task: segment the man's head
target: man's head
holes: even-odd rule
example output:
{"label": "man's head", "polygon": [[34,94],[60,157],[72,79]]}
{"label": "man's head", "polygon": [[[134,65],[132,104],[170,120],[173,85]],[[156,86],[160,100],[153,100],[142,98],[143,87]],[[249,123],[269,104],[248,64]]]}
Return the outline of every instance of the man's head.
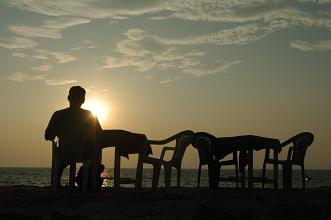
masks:
{"label": "man's head", "polygon": [[70,88],[68,98],[69,103],[70,101],[70,106],[78,106],[80,107],[85,101],[85,96],[86,92],[85,89],[79,86],[74,86]]}

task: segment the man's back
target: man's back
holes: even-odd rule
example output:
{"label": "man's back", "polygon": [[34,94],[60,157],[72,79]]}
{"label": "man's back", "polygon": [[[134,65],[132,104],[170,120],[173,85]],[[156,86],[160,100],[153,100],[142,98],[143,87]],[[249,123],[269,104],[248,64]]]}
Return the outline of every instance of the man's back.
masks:
{"label": "man's back", "polygon": [[55,136],[59,138],[59,147],[60,145],[59,153],[61,157],[68,158],[85,158],[92,155],[93,151],[93,147],[95,143],[96,137],[101,130],[100,124],[97,119],[93,116],[91,112],[87,110],[79,108],[67,108],[55,112],[52,117],[45,132],[45,140],[54,140]]}

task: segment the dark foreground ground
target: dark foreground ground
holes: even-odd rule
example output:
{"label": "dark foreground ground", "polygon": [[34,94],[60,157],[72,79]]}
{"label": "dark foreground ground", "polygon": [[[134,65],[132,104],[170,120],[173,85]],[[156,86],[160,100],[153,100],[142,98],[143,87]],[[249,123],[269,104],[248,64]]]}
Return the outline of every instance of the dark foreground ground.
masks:
{"label": "dark foreground ground", "polygon": [[172,189],[166,192],[163,188],[155,192],[146,189],[138,193],[131,189],[123,189],[119,192],[114,192],[110,189],[105,189],[101,192],[82,194],[78,192],[70,192],[63,190],[57,193],[52,193],[48,187],[11,186],[13,187],[0,187],[0,220],[14,219],[47,220],[61,219],[66,220],[83,220],[98,219],[102,220],[115,219],[201,219],[259,220],[264,219],[296,219],[300,220],[311,219],[331,220],[331,188],[323,188],[309,189],[305,191],[300,190],[286,191],[281,190],[277,191],[256,189],[252,190],[222,189],[215,191],[204,189],[198,191],[192,188]]}

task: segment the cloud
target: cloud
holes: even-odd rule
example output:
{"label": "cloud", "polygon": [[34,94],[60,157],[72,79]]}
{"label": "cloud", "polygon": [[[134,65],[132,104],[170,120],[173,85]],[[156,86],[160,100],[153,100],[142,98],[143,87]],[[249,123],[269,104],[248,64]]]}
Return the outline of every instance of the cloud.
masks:
{"label": "cloud", "polygon": [[73,61],[78,59],[73,56],[65,52],[50,52],[49,54],[53,56],[57,61],[57,63],[67,63]]}
{"label": "cloud", "polygon": [[172,82],[176,80],[178,80],[182,78],[181,76],[176,76],[178,77],[169,77],[160,81],[160,84],[166,84]]}
{"label": "cloud", "polygon": [[[265,36],[262,32],[256,36],[244,31],[254,31],[253,29],[240,29],[243,28],[255,28],[259,26],[261,30],[267,33],[271,33],[278,30],[295,26],[313,28],[325,28],[331,31],[331,14],[326,6],[325,8],[318,7],[320,4],[325,5],[330,3],[330,0],[321,0],[317,1],[299,0],[291,1],[279,0],[275,1],[263,0],[242,0],[230,1],[208,0],[142,0],[128,1],[116,0],[112,1],[104,0],[97,0],[72,1],[60,0],[55,2],[51,1],[31,0],[6,0],[9,6],[46,15],[62,17],[68,16],[73,17],[79,17],[82,19],[70,22],[66,21],[54,21],[55,25],[49,22],[38,28],[32,27],[12,26],[10,29],[26,36],[33,36],[57,38],[61,37],[59,31],[63,28],[82,23],[87,23],[91,19],[112,19],[119,20],[144,15],[155,21],[165,19],[178,19],[192,21],[206,22],[231,23],[235,25],[239,23],[245,25],[233,30],[233,34],[240,33],[244,38],[239,38],[241,44],[252,42]],[[194,42],[205,41],[218,41],[218,35],[226,34],[221,32],[207,38],[201,36],[200,38],[186,39]],[[232,41],[222,41],[218,43],[228,44]],[[307,6],[307,2],[311,2],[309,9]],[[245,26],[248,24],[252,26]]]}
{"label": "cloud", "polygon": [[44,81],[47,83],[45,84],[52,86],[61,86],[75,83],[79,82],[76,80],[72,80],[58,79],[48,79]]}
{"label": "cloud", "polygon": [[251,24],[239,26],[232,28],[222,30],[215,33],[211,33],[203,35],[197,36],[192,36],[179,39],[172,39],[158,38],[154,36],[148,36],[154,38],[160,42],[164,44],[171,45],[194,45],[207,44],[228,45],[232,45],[234,44],[238,45],[242,45],[250,43],[262,38],[266,36],[266,33],[259,29],[258,25]]}
{"label": "cloud", "polygon": [[44,81],[47,85],[52,86],[61,86],[76,83],[79,81],[75,80],[57,79],[49,79],[47,74],[35,73],[30,74],[22,72],[17,72],[6,78],[9,80],[15,82],[19,82],[38,81]]}
{"label": "cloud", "polygon": [[18,52],[14,52],[13,54],[12,52],[12,56],[21,58],[25,58],[28,56],[24,53]]}
{"label": "cloud", "polygon": [[21,36],[35,38],[33,37],[48,38],[57,39],[62,38],[62,35],[61,31],[69,27],[70,27],[81,24],[85,24],[90,22],[90,20],[86,19],[78,18],[64,17],[60,17],[52,20],[47,20],[39,27],[30,26],[24,25],[10,25],[8,29],[16,35],[20,35]]}
{"label": "cloud", "polygon": [[[52,16],[70,16],[83,17],[91,19],[102,19],[107,18],[119,20],[122,19],[127,19],[134,16],[148,15],[151,19],[156,20],[173,18],[192,21],[225,22],[238,22],[242,23],[247,22],[286,19],[291,23],[296,22],[302,22],[306,25],[306,21],[312,22],[316,24],[320,24],[327,21],[331,17],[322,18],[316,13],[307,13],[306,0],[288,1],[280,0],[276,1],[264,0],[244,0],[230,1],[208,0],[141,0],[129,1],[117,0],[113,1],[103,0],[97,0],[72,1],[60,0],[55,3],[51,1],[31,0],[8,0],[7,5],[25,10],[47,15]],[[321,4],[328,4],[331,0],[319,0],[311,3],[316,5]]]}
{"label": "cloud", "polygon": [[93,49],[97,47],[93,44],[95,43],[89,40],[86,40],[82,42],[81,45],[81,46],[74,47],[69,50],[74,51],[84,49]]}
{"label": "cloud", "polygon": [[[241,61],[233,61],[225,64],[218,61],[211,62],[206,64],[201,64],[200,58],[205,56],[205,52],[196,50],[179,48],[178,46],[188,45],[185,43],[187,38],[179,39],[172,39],[162,38],[155,35],[152,35],[145,31],[140,29],[130,29],[122,35],[125,37],[116,44],[116,50],[117,54],[114,54],[105,58],[103,66],[98,69],[128,68],[127,67],[135,68],[135,71],[144,72],[156,68],[167,70],[173,70],[198,76],[202,76],[208,74],[214,74],[227,71],[232,65],[239,64]],[[197,42],[199,40],[192,40],[187,44],[215,43],[214,39],[210,41],[206,40]],[[162,81],[163,83],[174,79],[170,78]],[[235,40],[239,42],[243,41]]]}
{"label": "cloud", "polygon": [[93,0],[86,0],[82,1],[78,0],[69,1],[63,0],[56,1],[56,3],[48,1],[32,0],[8,0],[7,3],[10,6],[20,8],[20,9],[34,12],[51,16],[72,16],[85,17],[93,19],[107,18],[118,19],[125,19],[129,16],[137,16],[162,10],[164,9],[164,2],[161,0],[138,0],[132,1],[114,0],[116,1],[100,0],[97,1]]}
{"label": "cloud", "polygon": [[300,2],[305,2],[316,3],[323,4],[327,4],[331,3],[331,0],[297,0]]}
{"label": "cloud", "polygon": [[331,50],[331,40],[327,40],[315,42],[311,42],[298,40],[291,43],[290,42],[290,47],[293,48],[297,49],[301,51],[320,51]]}
{"label": "cloud", "polygon": [[30,39],[19,37],[10,37],[8,38],[0,38],[0,47],[3,47],[9,49],[24,49],[35,48],[38,44],[38,43]]}
{"label": "cloud", "polygon": [[35,70],[43,72],[46,72],[52,69],[52,66],[50,65],[40,65],[42,66],[32,67],[29,69],[34,70]]}
{"label": "cloud", "polygon": [[46,49],[34,49],[32,50],[36,53],[30,56],[36,59],[45,60],[49,59],[51,57],[55,59],[57,63],[66,63],[71,62],[77,60],[77,58],[70,54],[66,52],[54,51],[50,51]]}
{"label": "cloud", "polygon": [[7,79],[11,81],[18,82],[23,82],[35,80],[44,80],[46,75],[42,74],[29,74],[22,72],[24,73],[20,72],[16,72],[18,73],[15,73],[9,76]]}
{"label": "cloud", "polygon": [[185,69],[184,72],[199,77],[201,76],[214,74],[219,73],[224,73],[229,72],[229,69],[234,65],[236,65],[242,63],[242,61],[234,61],[226,63],[221,63],[223,62],[215,61],[217,62],[210,63],[203,65],[196,66],[195,68]]}

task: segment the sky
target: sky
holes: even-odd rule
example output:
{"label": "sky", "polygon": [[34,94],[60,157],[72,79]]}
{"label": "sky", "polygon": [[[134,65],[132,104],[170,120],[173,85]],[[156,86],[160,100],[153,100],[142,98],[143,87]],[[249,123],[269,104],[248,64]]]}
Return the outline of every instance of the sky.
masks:
{"label": "sky", "polygon": [[[53,112],[68,107],[67,96],[70,86],[81,85],[87,90],[87,106],[94,102],[102,103],[100,121],[103,129],[121,129],[144,134],[150,139],[163,139],[183,130],[204,131],[219,137],[250,134],[276,138],[282,141],[302,131],[308,131],[314,134],[315,140],[307,153],[305,163],[306,169],[331,169],[331,134],[331,102],[331,0],[222,0],[137,0],[133,1],[117,0],[63,0],[53,1],[31,0],[1,0],[0,5],[0,95],[1,107],[0,122],[0,167],[51,167],[51,143],[44,141],[44,131]],[[196,169],[199,161],[197,152],[191,145],[185,154],[182,167]],[[113,149],[104,149],[103,162],[108,167],[113,167]],[[262,168],[263,151],[254,152],[254,168]],[[136,155],[131,155],[130,160],[122,159],[122,167],[136,167]],[[153,156],[159,156],[161,146],[153,146]],[[281,158],[288,152],[284,148]]]}

